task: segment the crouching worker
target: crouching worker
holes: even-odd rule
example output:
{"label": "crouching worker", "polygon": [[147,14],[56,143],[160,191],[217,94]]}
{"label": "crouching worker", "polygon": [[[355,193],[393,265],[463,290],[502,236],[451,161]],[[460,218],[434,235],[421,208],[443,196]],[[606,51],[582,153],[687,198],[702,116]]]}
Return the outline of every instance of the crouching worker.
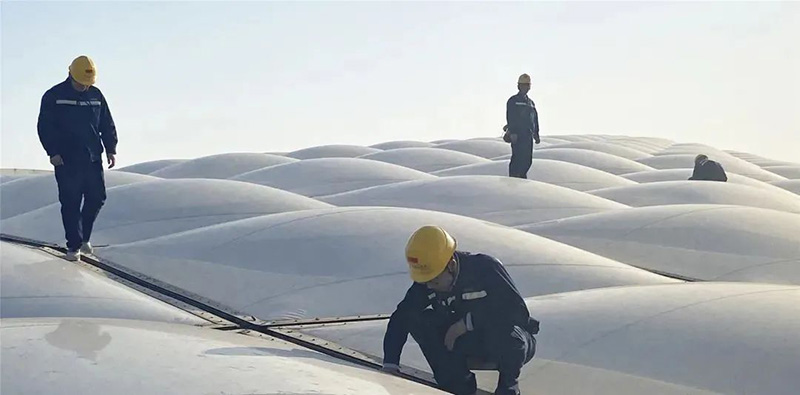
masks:
{"label": "crouching worker", "polygon": [[727,176],[725,171],[721,164],[715,161],[711,160],[705,154],[698,154],[695,159],[695,163],[692,176],[687,180],[700,180],[726,182],[727,180]]}
{"label": "crouching worker", "polygon": [[456,251],[456,240],[439,226],[423,226],[409,238],[406,248],[406,257],[413,283],[391,316],[384,339],[383,371],[392,372],[398,371],[401,352],[409,333],[419,345],[440,388],[453,394],[474,394],[478,390],[475,375],[470,371],[475,361],[492,364],[492,370],[499,370],[499,377],[495,395],[520,394],[518,380],[522,366],[532,359],[536,348],[535,334],[539,332],[539,322],[531,317],[524,301],[506,270],[499,260],[488,255]]}

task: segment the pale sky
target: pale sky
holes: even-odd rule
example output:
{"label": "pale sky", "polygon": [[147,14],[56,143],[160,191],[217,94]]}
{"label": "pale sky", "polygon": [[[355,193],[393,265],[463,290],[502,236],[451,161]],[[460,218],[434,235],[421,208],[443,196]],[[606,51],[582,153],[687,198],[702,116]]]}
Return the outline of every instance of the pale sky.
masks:
{"label": "pale sky", "polygon": [[589,133],[663,137],[679,142],[697,142],[800,163],[800,2],[614,2],[395,2],[2,2],[2,167],[51,169],[37,136],[36,123],[42,93],[66,78],[68,63],[79,54],[91,55],[98,65],[98,85],[108,100],[119,132],[118,167],[155,159],[198,157],[217,153],[287,151],[321,144],[371,144],[393,140],[431,140],[499,135],[505,122],[504,102],[515,92],[517,75],[524,72],[533,75],[532,97],[540,111],[541,135]]}

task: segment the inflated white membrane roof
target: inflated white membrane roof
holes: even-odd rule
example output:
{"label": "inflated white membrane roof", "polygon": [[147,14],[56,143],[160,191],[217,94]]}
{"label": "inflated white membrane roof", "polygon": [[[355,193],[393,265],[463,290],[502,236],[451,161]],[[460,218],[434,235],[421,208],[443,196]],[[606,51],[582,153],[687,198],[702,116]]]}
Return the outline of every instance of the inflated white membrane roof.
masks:
{"label": "inflated white membrane roof", "polygon": [[[798,388],[800,313],[800,186],[795,163],[701,145],[648,137],[600,135],[547,135],[536,147],[528,180],[507,178],[510,146],[495,137],[309,147],[282,154],[224,153],[192,159],[168,159],[135,164],[106,172],[108,199],[97,221],[93,238],[96,256],[201,297],[222,308],[261,319],[306,318],[391,313],[410,283],[402,253],[407,238],[418,226],[438,223],[454,234],[463,250],[493,254],[507,266],[534,316],[542,321],[537,357],[523,369],[522,393],[565,393],[630,394],[740,393],[787,394]],[[299,347],[272,340],[203,328],[208,322],[84,267],[38,250],[2,243],[3,390],[12,392],[97,391],[113,393],[206,392],[241,393],[427,393],[428,388],[351,365]],[[64,244],[54,175],[15,174],[0,185],[1,233]],[[385,321],[318,327],[313,334],[379,357]],[[729,182],[689,181],[695,154],[703,153],[725,165]],[[411,339],[402,364],[428,369]],[[496,373],[480,372],[481,387],[491,391]],[[53,371],[67,372],[57,380],[41,380]],[[255,147],[259,152],[274,152],[273,147]]]}

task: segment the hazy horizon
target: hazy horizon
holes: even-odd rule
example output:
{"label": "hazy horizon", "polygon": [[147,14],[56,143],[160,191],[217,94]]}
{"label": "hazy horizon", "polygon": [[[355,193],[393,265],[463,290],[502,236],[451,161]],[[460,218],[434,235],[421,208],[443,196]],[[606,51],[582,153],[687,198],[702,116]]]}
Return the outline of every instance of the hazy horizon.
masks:
{"label": "hazy horizon", "polygon": [[747,152],[779,160],[800,161],[800,51],[795,42],[800,35],[800,3],[594,3],[442,3],[122,2],[2,2],[2,168],[51,169],[35,131],[41,94],[66,78],[69,61],[84,53],[94,58],[98,67],[98,86],[107,98],[119,130],[118,168],[149,160],[197,157],[226,152],[288,151],[322,144],[371,144],[393,140],[432,140],[498,136],[505,121],[504,106],[521,72],[533,75],[532,97],[540,112],[542,137],[559,134],[614,134],[658,137]]}

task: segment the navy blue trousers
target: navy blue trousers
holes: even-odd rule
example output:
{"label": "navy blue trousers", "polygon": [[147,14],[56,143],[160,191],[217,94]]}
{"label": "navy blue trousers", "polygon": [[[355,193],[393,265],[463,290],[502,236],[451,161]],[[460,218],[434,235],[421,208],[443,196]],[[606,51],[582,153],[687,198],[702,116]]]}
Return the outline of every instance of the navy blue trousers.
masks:
{"label": "navy blue trousers", "polygon": [[61,207],[61,214],[68,250],[74,251],[79,249],[82,243],[90,241],[94,223],[106,199],[106,191],[103,165],[103,161],[87,162],[67,163],[55,167],[55,175],[58,186],[58,194]]}
{"label": "navy blue trousers", "polygon": [[536,340],[530,333],[515,325],[506,331],[498,330],[493,333],[469,332],[463,335],[457,340],[453,351],[449,351],[444,344],[444,337],[450,325],[437,323],[436,315],[430,309],[412,326],[411,335],[419,345],[434,374],[435,379],[442,390],[459,395],[474,394],[478,388],[475,376],[470,370],[467,363],[469,358],[475,358],[496,363],[499,374],[495,395],[520,395],[518,381],[522,366],[533,358],[536,348]]}
{"label": "navy blue trousers", "polygon": [[527,174],[532,164],[533,150],[533,136],[529,134],[519,134],[516,142],[511,144],[512,154],[509,165],[509,176],[519,178],[527,179]]}

